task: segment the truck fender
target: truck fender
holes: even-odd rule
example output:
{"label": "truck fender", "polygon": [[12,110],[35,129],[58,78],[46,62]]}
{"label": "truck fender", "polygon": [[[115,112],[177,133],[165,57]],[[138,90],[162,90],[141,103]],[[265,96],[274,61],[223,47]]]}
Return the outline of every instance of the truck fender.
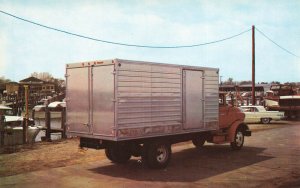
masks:
{"label": "truck fender", "polygon": [[240,128],[242,129],[244,133],[248,130],[249,130],[249,129],[248,125],[241,121],[237,121],[233,123],[230,127],[228,131],[228,134],[227,141],[233,142],[234,140],[235,134],[237,129]]}

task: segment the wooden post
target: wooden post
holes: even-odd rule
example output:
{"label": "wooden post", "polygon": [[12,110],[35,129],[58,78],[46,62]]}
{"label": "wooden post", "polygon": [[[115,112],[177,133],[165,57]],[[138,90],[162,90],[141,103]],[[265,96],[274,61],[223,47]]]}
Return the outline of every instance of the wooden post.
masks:
{"label": "wooden post", "polygon": [[256,104],[255,93],[255,27],[253,24],[252,29],[252,105],[255,105]]}
{"label": "wooden post", "polygon": [[45,112],[45,117],[46,133],[46,141],[51,141],[51,114],[49,109],[46,105]]}
{"label": "wooden post", "polygon": [[35,117],[35,110],[33,108],[32,113],[32,118],[34,121]]}
{"label": "wooden post", "polygon": [[28,118],[29,120],[28,111],[28,85],[24,85],[25,99],[25,116],[23,120],[23,144],[27,144],[28,142]]}
{"label": "wooden post", "polygon": [[27,143],[27,139],[25,138],[27,138],[26,134],[27,136],[26,125],[26,118],[23,118],[22,126],[23,130],[23,144],[26,144]]}
{"label": "wooden post", "polygon": [[5,117],[0,111],[0,147],[3,147],[4,145],[4,121]]}
{"label": "wooden post", "polygon": [[61,115],[61,127],[63,130],[62,134],[62,138],[65,139],[67,138],[66,133],[66,123],[65,125],[66,121],[66,108],[62,108]]}

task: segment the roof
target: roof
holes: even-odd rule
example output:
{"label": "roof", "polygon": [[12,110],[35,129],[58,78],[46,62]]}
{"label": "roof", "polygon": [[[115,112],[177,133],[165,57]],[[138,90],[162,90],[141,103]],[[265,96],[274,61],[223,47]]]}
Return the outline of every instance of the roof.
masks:
{"label": "roof", "polygon": [[66,67],[67,69],[72,68],[76,68],[92,66],[105,65],[111,65],[119,63],[121,65],[122,63],[139,64],[155,65],[160,66],[177,67],[181,67],[191,69],[202,69],[206,70],[217,71],[218,73],[219,69],[217,68],[206,67],[196,66],[184,65],[176,64],[162,63],[156,62],[131,60],[119,59],[111,59],[107,60],[103,60],[91,61],[87,61],[75,63],[67,64]]}
{"label": "roof", "polygon": [[264,109],[265,111],[265,107],[263,106],[256,106],[258,105],[253,106],[249,105],[250,106],[239,106],[242,108],[251,108]]}
{"label": "roof", "polygon": [[[238,87],[240,91],[240,92],[247,91],[252,91],[252,85],[248,84],[242,85],[224,85],[224,84],[219,86],[220,90],[227,90],[234,91],[236,90],[235,87]],[[270,85],[268,84],[255,84],[255,91],[264,91],[270,88]]]}
{"label": "roof", "polygon": [[55,83],[53,82],[45,82],[45,81],[42,83],[50,85],[55,85]]}
{"label": "roof", "polygon": [[5,116],[5,121],[8,122],[23,121],[23,117],[21,116]]}
{"label": "roof", "polygon": [[10,110],[13,109],[9,107],[4,105],[0,105],[0,110]]}
{"label": "roof", "polygon": [[19,85],[19,83],[13,81],[11,82],[5,83],[8,84],[12,84]]}
{"label": "roof", "polygon": [[41,84],[45,82],[35,77],[29,77],[25,79],[19,81],[20,83],[24,83],[37,84]]}
{"label": "roof", "polygon": [[66,107],[66,102],[65,102],[56,101],[51,103],[47,106],[50,108],[55,108],[59,107],[62,108]]}

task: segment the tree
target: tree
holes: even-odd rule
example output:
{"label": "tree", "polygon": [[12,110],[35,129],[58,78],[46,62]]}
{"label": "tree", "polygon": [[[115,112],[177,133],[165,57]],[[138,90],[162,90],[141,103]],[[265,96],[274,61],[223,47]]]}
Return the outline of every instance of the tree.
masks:
{"label": "tree", "polygon": [[229,77],[231,78],[229,78],[223,83],[226,85],[233,85],[234,83],[233,82],[233,78]]}
{"label": "tree", "polygon": [[280,84],[280,82],[276,81],[272,81],[271,84]]}
{"label": "tree", "polygon": [[34,72],[30,75],[33,77],[37,78],[46,82],[54,82],[54,78],[53,77],[50,73],[46,72],[40,72],[42,73]]}
{"label": "tree", "polygon": [[9,82],[11,82],[11,80],[9,79],[7,79],[3,76],[1,76],[0,79],[0,84],[5,84]]}
{"label": "tree", "polygon": [[56,91],[60,93],[60,92],[64,92],[65,90],[65,80],[61,79],[57,79],[55,78],[53,82],[54,82],[56,88],[55,89]]}
{"label": "tree", "polygon": [[285,83],[284,84],[295,86],[298,85],[294,82],[287,82]]}
{"label": "tree", "polygon": [[240,85],[243,85],[252,84],[252,81],[242,81],[241,80]]}

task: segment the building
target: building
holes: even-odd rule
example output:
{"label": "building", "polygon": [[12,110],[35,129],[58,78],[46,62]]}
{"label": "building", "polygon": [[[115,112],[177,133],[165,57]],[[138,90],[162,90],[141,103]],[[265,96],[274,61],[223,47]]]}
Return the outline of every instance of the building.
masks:
{"label": "building", "polygon": [[44,82],[41,80],[37,78],[33,77],[29,77],[25,79],[19,81],[20,87],[21,85],[22,90],[25,90],[23,89],[25,85],[29,86],[30,93],[40,93],[42,89],[42,86]]}
{"label": "building", "polygon": [[[252,90],[252,85],[248,85],[248,84],[246,85],[220,85],[219,88],[220,91],[231,92],[237,92],[235,91],[239,90],[239,92],[251,92]],[[258,93],[263,93],[269,90],[270,86],[270,84],[256,84],[255,87],[255,92]]]}
{"label": "building", "polygon": [[9,95],[14,95],[19,93],[19,88],[20,90],[19,84],[16,82],[10,82],[6,83],[6,94]]}
{"label": "building", "polygon": [[42,88],[41,92],[45,94],[50,93],[56,92],[55,91],[55,84],[54,84],[50,82],[44,82],[42,86]]}

